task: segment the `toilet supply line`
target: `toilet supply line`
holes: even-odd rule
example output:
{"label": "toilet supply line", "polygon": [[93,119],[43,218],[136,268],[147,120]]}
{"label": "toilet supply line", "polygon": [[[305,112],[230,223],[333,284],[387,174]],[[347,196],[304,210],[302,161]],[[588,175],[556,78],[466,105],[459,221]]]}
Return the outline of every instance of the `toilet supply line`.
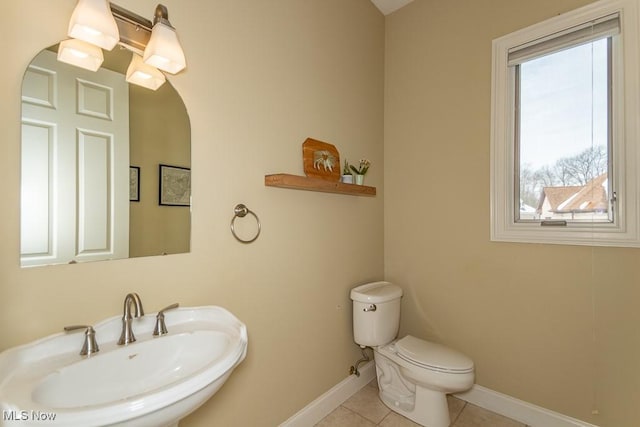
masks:
{"label": "toilet supply line", "polygon": [[365,350],[370,349],[373,353],[373,348],[372,348],[368,346],[364,347],[360,346],[360,347],[363,357],[356,362],[355,366],[351,366],[349,371],[350,375],[355,374],[358,378],[360,375],[360,371],[359,373],[358,368],[361,364],[369,361],[372,360],[367,354]]}

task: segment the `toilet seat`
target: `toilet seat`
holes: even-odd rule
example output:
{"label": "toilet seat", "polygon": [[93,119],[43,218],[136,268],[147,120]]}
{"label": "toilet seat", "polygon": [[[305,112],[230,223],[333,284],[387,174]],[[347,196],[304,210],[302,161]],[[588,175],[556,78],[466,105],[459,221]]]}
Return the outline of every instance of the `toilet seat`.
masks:
{"label": "toilet seat", "polygon": [[408,335],[403,338],[395,342],[396,354],[404,360],[415,365],[438,372],[459,374],[473,372],[474,368],[473,360],[463,354],[442,345],[422,340],[412,336]]}

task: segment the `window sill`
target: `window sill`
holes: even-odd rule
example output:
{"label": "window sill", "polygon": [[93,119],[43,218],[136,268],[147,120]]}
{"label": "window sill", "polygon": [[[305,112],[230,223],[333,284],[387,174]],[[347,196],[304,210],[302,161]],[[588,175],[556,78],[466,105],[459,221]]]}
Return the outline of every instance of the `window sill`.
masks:
{"label": "window sill", "polygon": [[526,224],[516,223],[503,228],[494,224],[491,235],[491,241],[502,242],[548,244],[612,247],[640,247],[640,237],[635,233],[613,224],[603,225],[592,225],[570,224],[566,226],[558,226],[544,227],[539,224]]}

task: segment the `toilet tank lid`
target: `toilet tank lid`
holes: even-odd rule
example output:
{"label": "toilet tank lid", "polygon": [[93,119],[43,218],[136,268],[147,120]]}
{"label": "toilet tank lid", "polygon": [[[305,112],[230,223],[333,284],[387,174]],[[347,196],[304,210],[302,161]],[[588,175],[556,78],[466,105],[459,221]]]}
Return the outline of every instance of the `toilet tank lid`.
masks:
{"label": "toilet tank lid", "polygon": [[387,302],[398,299],[402,296],[402,290],[400,287],[389,282],[380,281],[361,285],[352,289],[350,295],[351,299],[354,301],[368,303],[380,303]]}

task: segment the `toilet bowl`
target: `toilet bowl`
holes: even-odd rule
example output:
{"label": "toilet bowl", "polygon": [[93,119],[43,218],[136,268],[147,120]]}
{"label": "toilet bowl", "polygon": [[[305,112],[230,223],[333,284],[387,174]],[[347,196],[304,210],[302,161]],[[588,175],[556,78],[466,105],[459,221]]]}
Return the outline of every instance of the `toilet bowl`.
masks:
{"label": "toilet bowl", "polygon": [[[447,427],[450,423],[446,394],[455,393],[469,389],[474,383],[474,366],[472,360],[458,352],[443,346],[416,338],[408,335],[387,345],[373,349],[381,400],[388,406],[403,415],[424,426],[431,427]],[[406,349],[401,345],[408,341],[420,347],[424,347],[425,351],[407,354]]]}
{"label": "toilet bowl", "polygon": [[472,360],[463,354],[440,344],[430,342],[408,335],[400,339],[396,339],[399,326],[401,289],[388,282],[375,282],[352,289],[351,296],[354,306],[354,341],[362,347],[368,346],[373,348],[380,398],[391,409],[425,427],[448,427],[450,423],[446,394],[468,390],[474,383],[474,365]]}

